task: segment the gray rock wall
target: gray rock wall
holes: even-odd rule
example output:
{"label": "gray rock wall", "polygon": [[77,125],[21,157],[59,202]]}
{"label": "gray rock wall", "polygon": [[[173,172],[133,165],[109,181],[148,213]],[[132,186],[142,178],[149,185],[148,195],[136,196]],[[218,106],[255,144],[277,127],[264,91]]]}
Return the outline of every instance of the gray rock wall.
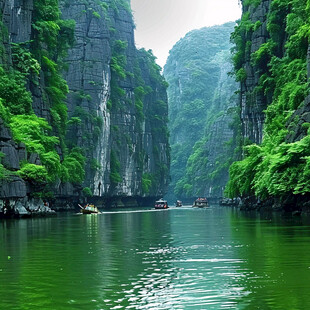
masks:
{"label": "gray rock wall", "polygon": [[[0,0],[0,11],[3,25],[8,29],[8,33],[2,37],[3,52],[0,59],[4,66],[10,66],[11,62],[10,52],[10,43],[12,42],[17,43],[27,41],[29,41],[31,36],[31,24],[33,5],[33,1],[11,0],[13,1]],[[4,167],[13,172],[20,169],[20,161],[26,159],[27,153],[24,145],[16,143],[13,139],[10,130],[5,125],[2,119],[0,117],[0,150],[3,154],[2,163]],[[14,198],[16,199],[25,197],[27,194],[27,189],[26,182],[14,174],[8,174],[0,182],[0,203],[2,203],[4,198]]]}
{"label": "gray rock wall", "polygon": [[[25,42],[29,40],[31,35],[31,26],[33,6],[33,0],[26,0],[28,1],[22,0],[0,0],[0,10],[2,17],[2,21],[6,26],[8,28],[8,32],[10,36],[10,42],[14,42],[18,43],[21,42]],[[7,41],[3,43],[9,43]]]}
{"label": "gray rock wall", "polygon": [[[248,139],[256,143],[262,143],[262,133],[265,116],[263,112],[266,108],[270,101],[264,94],[255,92],[255,89],[258,85],[261,73],[251,65],[250,54],[246,58],[246,62],[244,66],[247,76],[246,80],[241,83],[240,104],[241,110],[242,132],[243,137]],[[261,26],[252,33],[250,40],[252,43],[250,52],[253,53],[259,49],[262,44],[267,42],[269,35],[267,31],[267,14],[272,0],[262,0],[260,4],[256,7],[254,5],[248,6],[243,6],[243,14],[249,12],[251,21],[254,25],[257,21],[261,21]]]}
{"label": "gray rock wall", "polygon": [[[63,19],[72,19],[76,21],[75,44],[68,54],[67,65],[63,73],[70,90],[67,100],[69,121],[72,117],[81,118],[81,123],[73,123],[68,128],[68,146],[72,147],[76,145],[84,149],[86,156],[86,177],[83,187],[90,187],[94,196],[110,197],[119,196],[125,197],[150,196],[159,196],[165,192],[168,180],[169,149],[167,136],[156,135],[156,125],[151,118],[152,113],[148,110],[152,110],[159,100],[165,103],[160,114],[164,117],[167,113],[166,87],[152,80],[149,64],[141,52],[136,49],[134,39],[134,25],[128,2],[111,0],[101,1],[65,1],[59,0]],[[0,48],[4,47],[5,53],[0,54],[0,64],[9,67],[12,63],[11,58],[10,43],[28,42],[32,37],[31,28],[33,9],[33,0],[0,0],[0,11],[3,25],[8,29],[8,34],[3,36]],[[0,151],[5,154],[3,161],[4,166],[13,171],[19,170],[19,161],[27,158],[32,163],[40,164],[39,158],[34,154],[29,155],[23,145],[14,143],[9,130],[1,120],[0,127]],[[113,52],[113,45],[115,41],[127,42],[124,54],[126,61],[124,69],[126,73],[125,78],[114,77],[118,88],[124,93],[118,105],[109,106],[113,92],[112,84],[113,74],[111,67]],[[49,102],[47,97],[43,101],[44,73],[41,73],[40,81],[30,82],[27,86],[33,97],[33,109],[36,114],[50,121]],[[0,185],[0,198],[24,198],[31,190],[31,186],[17,176],[3,181]],[[153,91],[146,95],[143,100],[143,119],[138,119],[134,90],[138,85],[134,78],[134,74],[137,68],[141,71],[142,85],[152,87]],[[82,188],[73,184],[57,182],[53,187],[56,197],[67,199],[80,196]],[[156,174],[159,166],[167,167],[159,180],[148,193],[142,191],[142,176],[147,173]],[[111,168],[110,155],[114,151],[120,164],[119,173],[122,180],[116,184],[111,184]],[[159,154],[153,151],[159,149]]]}
{"label": "gray rock wall", "polygon": [[[82,125],[72,126],[69,138],[75,142],[77,146],[85,148],[89,166],[86,172],[86,182],[92,189],[95,194],[99,194],[99,182],[101,182],[101,194],[109,192],[109,171],[110,147],[111,143],[110,130],[111,117],[107,105],[110,94],[110,88],[111,72],[110,68],[111,52],[111,47],[110,42],[111,38],[109,28],[110,16],[96,3],[89,4],[84,1],[71,1],[70,4],[64,5],[62,9],[64,19],[72,18],[76,23],[75,34],[75,45],[69,52],[67,62],[69,65],[68,70],[64,72],[65,79],[67,80],[70,91],[68,98],[68,113],[69,117],[81,117],[83,122]],[[94,137],[95,125],[93,121],[96,117],[102,119],[102,126],[100,129],[100,137]],[[91,172],[90,165],[91,160],[96,160],[96,162],[101,168]],[[100,18],[94,16],[94,12],[100,13]]]}
{"label": "gray rock wall", "polygon": [[[168,154],[168,142],[166,136],[154,142],[153,134],[150,119],[147,115],[148,111],[159,100],[167,101],[165,88],[150,82],[150,73],[134,43],[134,27],[131,12],[119,4],[115,10],[110,1],[105,1],[105,8],[97,1],[67,1],[62,10],[64,19],[70,18],[76,21],[76,44],[69,52],[68,60],[69,68],[65,75],[69,85],[70,93],[68,99],[69,117],[75,117],[83,115],[88,117],[82,117],[82,124],[73,128],[70,135],[71,139],[86,150],[88,165],[85,186],[90,187],[95,196],[113,195],[120,196],[142,196],[142,174],[147,173],[156,173],[156,161],[168,166],[170,160],[166,155],[162,158],[155,158],[153,152],[155,142],[161,150],[159,154]],[[113,78],[110,65],[113,57],[113,43],[116,41],[126,42],[127,47],[124,52],[126,60],[125,70],[128,74],[123,78],[113,77],[124,94],[117,107],[114,101],[112,108],[107,105],[113,96],[111,82]],[[145,118],[142,123],[137,120],[137,111],[135,107],[135,99],[134,90],[137,85],[133,77],[138,63],[145,85],[149,85],[156,91],[151,95],[146,96],[144,100],[144,112]],[[120,163],[120,174],[122,181],[117,184],[111,184],[110,176],[111,170],[110,156],[111,151],[115,152]],[[163,180],[152,194],[157,195],[164,193],[167,182],[167,175],[163,175]],[[98,166],[95,170],[92,166],[93,162]],[[94,119],[99,120],[99,125],[94,123]],[[141,160],[149,164],[141,165]]]}

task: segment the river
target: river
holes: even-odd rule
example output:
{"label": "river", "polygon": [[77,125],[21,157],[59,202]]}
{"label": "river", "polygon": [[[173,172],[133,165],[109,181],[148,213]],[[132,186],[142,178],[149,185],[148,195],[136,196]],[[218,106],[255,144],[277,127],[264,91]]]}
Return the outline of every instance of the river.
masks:
{"label": "river", "polygon": [[171,208],[167,210],[138,209],[107,211],[99,215],[60,214],[56,217],[0,221],[0,309],[44,310],[53,309],[59,310],[76,309],[86,310],[135,309],[266,309],[310,309],[310,219],[306,217],[292,217],[275,214],[244,213],[234,209],[214,205],[206,209],[197,209],[189,207]]}

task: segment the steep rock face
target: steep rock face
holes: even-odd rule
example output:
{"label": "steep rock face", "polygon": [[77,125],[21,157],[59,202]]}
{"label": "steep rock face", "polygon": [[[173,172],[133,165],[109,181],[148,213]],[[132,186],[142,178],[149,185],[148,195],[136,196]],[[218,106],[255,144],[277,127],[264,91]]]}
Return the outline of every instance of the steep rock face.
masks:
{"label": "steep rock face", "polygon": [[[17,199],[32,195],[33,190],[44,196],[47,191],[59,198],[68,199],[73,197],[80,198],[82,187],[91,188],[85,193],[106,198],[113,197],[158,197],[166,191],[169,171],[169,150],[167,128],[167,105],[166,84],[152,54],[144,50],[137,51],[134,42],[134,29],[129,0],[95,1],[60,1],[58,8],[56,2],[51,4],[50,11],[46,11],[44,5],[38,1],[0,0],[1,15],[0,70],[5,69],[4,82],[11,77],[20,83],[19,96],[23,104],[28,105],[24,110],[8,110],[5,106],[10,104],[10,99],[0,94],[1,116],[6,119],[0,123],[0,151],[4,154],[2,170],[21,173],[21,161],[35,173],[54,170],[55,176],[45,175],[42,184],[33,186],[39,179],[28,170],[22,179],[16,176],[1,181],[1,198]],[[33,127],[40,135],[38,142],[44,144],[27,152],[24,144],[15,142],[9,129],[16,113],[31,115],[32,111],[37,115],[30,120]],[[63,61],[70,38],[71,24],[59,20],[59,7],[62,11],[62,18],[75,20],[75,43]],[[67,98],[68,114],[62,101],[66,92],[67,83],[70,90]],[[83,157],[79,156],[81,148],[86,156],[85,177],[83,181]],[[63,75],[64,81],[58,73],[59,64],[64,65]],[[58,28],[57,32],[49,36],[48,32]],[[76,174],[73,179],[69,172]],[[55,161],[51,166],[48,160]],[[53,140],[52,144],[43,142]],[[46,182],[49,177],[53,181]],[[27,58],[17,58],[22,55]],[[0,87],[0,92],[6,89]],[[42,125],[45,129],[37,128]]]}
{"label": "steep rock face", "polygon": [[[29,0],[25,1],[21,0],[14,0],[10,1],[6,0],[1,0],[0,5],[3,25],[5,28],[1,44],[3,44],[5,51],[0,57],[2,57],[1,63],[9,68],[12,64],[12,44],[23,44],[33,39],[33,31],[32,27],[34,6],[33,0]],[[43,74],[40,83],[32,81],[30,78],[28,87],[31,91],[32,95],[32,106],[34,111],[38,116],[50,119],[49,107],[48,103],[43,100],[42,88],[45,88]]]}
{"label": "steep rock face", "polygon": [[[67,59],[69,66],[68,70],[64,73],[70,90],[68,98],[68,111],[69,117],[84,117],[82,126],[73,124],[72,128],[70,128],[70,138],[74,144],[85,147],[89,161],[93,158],[99,161],[94,164],[100,165],[103,175],[105,175],[105,179],[102,183],[101,193],[107,192],[109,182],[110,140],[110,113],[107,107],[107,102],[110,95],[110,81],[111,77],[110,66],[111,51],[110,44],[110,35],[107,23],[102,22],[99,18],[93,15],[94,10],[98,9],[99,5],[95,5],[93,9],[83,1],[73,1],[70,3],[66,3],[62,9],[63,18],[70,18],[74,19],[76,23],[75,32],[75,45],[69,52]],[[86,179],[89,183],[94,175],[91,171],[91,169],[87,169]],[[93,189],[99,191],[98,184],[102,177],[96,176],[97,183]],[[94,137],[95,126],[98,132]],[[101,125],[97,120],[102,119]],[[104,128],[97,128],[99,124]],[[102,18],[108,18],[104,14]],[[101,12],[104,9],[99,8]]]}
{"label": "steep rock face", "polygon": [[[11,57],[11,48],[10,43],[12,42],[16,43],[29,41],[31,37],[31,24],[33,5],[33,1],[24,1],[18,0],[12,1],[0,0],[0,11],[2,18],[0,25],[2,29],[6,28],[8,31],[1,31],[0,54],[0,63],[1,63],[8,67],[12,64]],[[12,171],[16,171],[20,169],[20,161],[27,159],[25,145],[16,143],[13,139],[11,132],[4,123],[0,116],[0,150],[3,154],[3,158],[2,162],[4,167]],[[27,195],[26,182],[17,176],[15,175],[11,175],[5,180],[1,180],[0,187],[0,197],[21,198]]]}
{"label": "steep rock face", "polygon": [[[159,75],[156,71],[152,82],[150,67],[155,65],[147,61],[147,52],[136,51],[134,40],[134,27],[129,5],[126,1],[107,1],[99,3],[95,1],[89,1],[86,5],[85,1],[67,1],[62,10],[64,18],[73,18],[76,22],[76,43],[69,53],[68,60],[69,68],[65,76],[71,90],[68,101],[69,117],[79,117],[83,123],[74,127],[70,139],[76,139],[75,134],[79,133],[76,142],[78,146],[83,147],[86,151],[88,163],[85,185],[90,187],[95,196],[111,195],[122,196],[162,195],[167,185],[169,160],[167,137],[156,138],[149,111],[161,102],[166,102],[165,86]],[[152,191],[143,192],[142,186],[143,175],[148,174],[155,184],[155,177],[158,172],[157,165],[166,167],[166,171],[162,171],[161,176]],[[142,106],[137,107],[138,98],[135,94],[135,89],[141,85],[145,87],[150,87],[150,91],[141,98]],[[168,108],[164,105],[159,114],[166,115]],[[154,148],[159,148],[159,154],[154,154]],[[163,123],[159,127],[166,127]],[[142,79],[139,85],[138,79]]]}
{"label": "steep rock face", "polygon": [[[15,0],[9,1],[5,0],[1,0],[0,3],[1,13],[2,17],[2,21],[7,28],[10,35],[10,42],[16,42],[14,43],[30,41],[31,33],[31,26],[33,6],[33,1],[31,0],[26,1],[20,0]],[[3,43],[7,45],[9,42],[8,37],[7,40],[3,40]]]}
{"label": "steep rock face", "polygon": [[228,73],[231,72],[232,68],[229,55],[227,53],[227,60],[221,64],[221,70],[218,85],[215,91],[213,107],[211,113],[215,115],[214,119],[206,128],[206,133],[207,139],[204,146],[208,161],[206,165],[206,169],[202,172],[207,176],[204,183],[204,194],[210,197],[223,197],[225,186],[228,180],[228,166],[234,159],[234,149],[236,146],[236,135],[237,133],[235,121],[236,117],[237,96],[233,94],[236,90],[237,86],[231,77],[228,77]]}
{"label": "steep rock face", "polygon": [[230,34],[234,28],[234,23],[227,24],[193,31],[189,33],[175,45],[171,51],[164,70],[164,74],[169,84],[168,93],[169,111],[170,141],[172,148],[172,161],[171,172],[172,180],[170,190],[171,200],[173,192],[179,198],[198,196],[222,196],[224,187],[228,177],[228,158],[233,155],[233,131],[231,127],[233,116],[236,112],[236,98],[231,98],[237,86],[232,78],[226,75],[231,71],[230,56]]}
{"label": "steep rock face", "polygon": [[[250,111],[252,105],[258,102],[262,103],[253,125],[254,130],[247,130],[248,126],[245,120],[245,115],[241,113],[245,148],[244,159],[233,164],[230,169],[230,180],[227,187],[227,192],[232,197],[244,197],[244,207],[259,207],[263,205],[289,211],[300,209],[309,210],[309,143],[310,139],[309,132],[309,48],[308,31],[310,27],[309,20],[309,4],[307,0],[295,1],[252,1],[243,1],[243,16],[232,36],[236,45],[235,52],[233,57],[236,76],[241,83],[241,97],[240,106],[243,111]],[[249,93],[243,91],[249,83],[256,87]],[[258,31],[262,35],[255,41],[253,36]],[[264,108],[263,118],[258,116]],[[263,121],[263,131],[259,130]],[[252,144],[248,142],[257,142]]]}
{"label": "steep rock face", "polygon": [[271,98],[267,98],[262,92],[257,92],[257,87],[262,73],[253,66],[251,60],[251,54],[256,52],[260,48],[262,44],[266,43],[270,36],[267,30],[267,14],[272,0],[263,0],[257,7],[254,5],[243,5],[243,16],[251,16],[248,17],[253,25],[257,25],[255,29],[251,29],[246,35],[250,46],[245,52],[245,61],[243,65],[246,73],[246,79],[241,82],[240,97],[242,132],[244,138],[256,143],[262,143],[263,126],[265,118],[264,111],[269,103]]}

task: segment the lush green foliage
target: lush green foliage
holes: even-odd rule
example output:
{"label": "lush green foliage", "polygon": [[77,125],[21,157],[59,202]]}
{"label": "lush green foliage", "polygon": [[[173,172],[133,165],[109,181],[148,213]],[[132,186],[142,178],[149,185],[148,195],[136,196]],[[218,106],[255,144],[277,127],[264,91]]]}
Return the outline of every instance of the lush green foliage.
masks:
{"label": "lush green foliage", "polygon": [[[215,187],[220,185],[228,174],[227,160],[233,155],[232,146],[225,145],[224,137],[219,136],[218,146],[221,151],[214,157],[214,151],[208,148],[212,138],[211,132],[214,124],[226,115],[225,111],[229,105],[235,104],[231,97],[235,89],[233,78],[227,76],[227,72],[231,69],[229,52],[231,47],[229,39],[235,23],[229,23],[224,25],[201,29],[190,32],[173,47],[164,69],[164,74],[169,84],[168,90],[169,108],[169,121],[171,152],[171,175],[172,179],[170,191],[175,193],[179,198],[186,196],[204,195],[207,185]],[[239,71],[240,79],[246,79],[246,72]]]}
{"label": "lush green foliage", "polygon": [[25,163],[22,167],[18,172],[18,175],[24,179],[32,183],[42,183],[46,181],[48,176],[48,173],[45,167],[40,165]]}
{"label": "lush green foliage", "polygon": [[38,118],[36,115],[32,114],[33,115],[20,115],[12,116],[10,124],[14,139],[19,142],[23,142],[26,146],[28,151],[36,153],[41,154],[45,152],[53,150],[55,146],[59,141],[58,137],[48,135],[47,132],[52,128],[48,124],[46,120],[42,118]]}
{"label": "lush green foliage", "polygon": [[[58,0],[35,0],[34,4],[32,30],[33,40],[28,42],[22,42],[18,44],[11,44],[13,66],[9,68],[0,67],[0,115],[6,125],[10,127],[15,141],[25,143],[29,159],[32,153],[38,154],[41,165],[23,162],[18,173],[24,179],[33,182],[39,183],[54,182],[59,179],[65,182],[83,183],[85,173],[84,169],[85,159],[81,151],[76,149],[68,150],[64,144],[67,122],[67,108],[64,101],[68,92],[68,85],[61,76],[59,64],[63,65],[63,59],[66,55],[68,48],[74,43],[74,21],[61,20]],[[42,97],[46,107],[50,107],[50,114],[53,120],[50,125],[46,119],[37,117],[32,111],[32,98],[27,85],[32,85],[32,89],[44,84]],[[57,150],[61,147],[64,157],[62,161]],[[39,81],[43,77],[44,83]]]}
{"label": "lush green foliage", "polygon": [[[33,114],[34,115],[18,115],[11,117],[10,124],[14,139],[19,142],[25,143],[26,147],[29,152],[38,154],[42,163],[48,174],[46,177],[48,181],[52,182],[59,178],[65,182],[69,181],[75,183],[81,183],[84,179],[85,172],[84,169],[85,159],[81,150],[77,148],[73,149],[70,153],[65,156],[63,162],[61,163],[59,155],[55,152],[55,147],[59,142],[59,138],[48,134],[51,129],[46,120],[42,118],[39,118]],[[34,168],[32,170],[26,169],[22,175],[25,176],[28,170],[31,172]]]}
{"label": "lush green foliage", "polygon": [[71,20],[62,20],[60,16],[59,4],[59,0],[34,0],[33,23],[32,25],[34,34],[33,51],[38,57],[40,60],[40,55],[52,58],[54,60],[61,59],[61,57],[65,56],[68,49],[72,44],[74,40],[74,31],[75,23]]}
{"label": "lush green foliage", "polygon": [[13,114],[27,114],[32,110],[31,103],[32,102],[31,95],[26,89],[25,86],[26,82],[24,76],[17,71],[6,72],[0,65],[0,97],[4,106],[8,108],[9,111]]}
{"label": "lush green foliage", "polygon": [[145,173],[144,175],[143,173],[142,180],[142,191],[144,194],[148,194],[150,191],[151,185],[152,187],[152,182],[153,178],[151,174],[147,173]]}
{"label": "lush green foliage", "polygon": [[[10,120],[10,125],[13,135],[15,141],[25,143],[28,152],[37,153],[40,157],[41,161],[44,166],[38,168],[38,172],[41,176],[36,180],[42,181],[44,176],[45,180],[54,181],[59,174],[60,168],[60,159],[55,150],[55,145],[59,143],[59,139],[56,137],[48,134],[51,130],[51,126],[49,126],[46,120],[42,118],[38,118],[35,114],[30,115],[20,115],[12,116]],[[30,164],[24,166],[20,175],[28,179],[32,179],[36,172],[35,168]],[[43,171],[49,172],[48,174],[43,173]]]}
{"label": "lush green foliage", "polygon": [[[6,168],[4,167],[2,163],[0,163],[0,180],[2,180],[6,178],[8,174],[8,172]],[[4,153],[0,152],[0,159],[3,160],[1,159],[5,156]]]}
{"label": "lush green foliage", "polygon": [[91,189],[89,187],[85,187],[84,189],[83,187],[83,193],[85,197],[92,197],[93,195]]}
{"label": "lush green foliage", "polygon": [[110,154],[110,180],[112,184],[112,185],[116,185],[118,183],[122,181],[122,179],[120,173],[120,163],[115,152],[115,151],[112,150]]}
{"label": "lush green foliage", "polygon": [[85,175],[85,168],[84,170],[85,162],[85,158],[83,150],[77,147],[75,147],[64,158],[61,169],[61,180],[64,182],[70,182],[79,184],[83,182]]}
{"label": "lush green foliage", "polygon": [[17,44],[13,43],[11,44],[12,48],[12,59],[14,67],[20,72],[25,75],[27,75],[31,73],[38,75],[40,73],[41,67],[39,63],[33,56],[29,50],[25,47],[22,46],[25,44]]}
{"label": "lush green foliage", "polygon": [[[272,102],[266,110],[266,120],[264,128],[264,138],[261,146],[251,145],[246,148],[246,156],[242,161],[234,163],[230,169],[230,180],[227,187],[227,194],[232,197],[255,195],[263,199],[271,197],[283,197],[293,194],[305,194],[309,192],[309,174],[310,137],[307,123],[301,127],[302,122],[296,112],[298,108],[302,107],[305,99],[309,92],[307,77],[307,51],[310,40],[309,1],[303,0],[286,1],[274,0],[269,11],[267,23],[270,39],[267,43],[261,45],[258,51],[251,55],[252,64],[261,74],[259,88],[266,94],[272,94]],[[235,56],[244,53],[247,37],[241,30],[246,27],[243,20],[233,35],[237,51]],[[303,134],[292,142],[290,137],[294,137],[297,130]],[[240,70],[240,64],[235,62],[236,71]],[[243,57],[241,65],[246,61]]]}

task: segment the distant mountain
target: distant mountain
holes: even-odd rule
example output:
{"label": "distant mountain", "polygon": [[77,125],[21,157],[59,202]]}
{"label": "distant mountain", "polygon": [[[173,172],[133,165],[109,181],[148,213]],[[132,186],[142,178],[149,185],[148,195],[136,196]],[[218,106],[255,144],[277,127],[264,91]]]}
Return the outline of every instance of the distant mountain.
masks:
{"label": "distant mountain", "polygon": [[237,86],[233,79],[227,75],[232,69],[230,58],[230,34],[234,29],[235,23],[231,22],[223,25],[210,27],[191,31],[172,48],[164,69],[164,76],[169,84],[168,91],[169,121],[171,152],[171,182],[169,194],[171,198],[175,195],[179,198],[202,195],[207,196],[221,196],[228,177],[228,167],[232,159],[233,149],[235,144],[232,126],[235,113],[236,99],[234,95]]}

